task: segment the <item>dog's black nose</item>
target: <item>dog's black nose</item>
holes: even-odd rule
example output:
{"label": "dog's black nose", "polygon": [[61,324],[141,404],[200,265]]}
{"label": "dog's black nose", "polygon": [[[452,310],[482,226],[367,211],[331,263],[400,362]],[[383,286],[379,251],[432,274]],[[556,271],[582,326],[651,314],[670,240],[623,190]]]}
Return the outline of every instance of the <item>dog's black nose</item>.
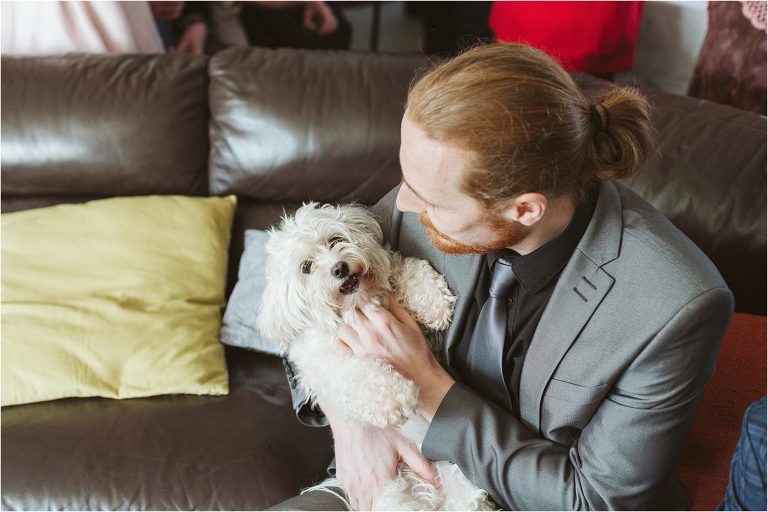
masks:
{"label": "dog's black nose", "polygon": [[345,278],[349,273],[349,267],[347,263],[343,261],[338,261],[331,269],[331,275],[336,278],[341,279]]}

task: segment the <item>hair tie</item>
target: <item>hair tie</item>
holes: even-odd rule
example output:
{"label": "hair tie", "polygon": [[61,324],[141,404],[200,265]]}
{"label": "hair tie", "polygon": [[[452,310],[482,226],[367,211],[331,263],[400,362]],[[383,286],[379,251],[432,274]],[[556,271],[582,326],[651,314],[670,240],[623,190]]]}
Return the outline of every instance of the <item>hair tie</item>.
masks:
{"label": "hair tie", "polygon": [[605,122],[603,122],[603,117],[598,109],[595,105],[590,105],[589,109],[593,124],[595,125],[596,132],[603,131],[607,131],[610,124],[610,116],[609,111],[604,105],[599,105],[604,113],[605,115]]}

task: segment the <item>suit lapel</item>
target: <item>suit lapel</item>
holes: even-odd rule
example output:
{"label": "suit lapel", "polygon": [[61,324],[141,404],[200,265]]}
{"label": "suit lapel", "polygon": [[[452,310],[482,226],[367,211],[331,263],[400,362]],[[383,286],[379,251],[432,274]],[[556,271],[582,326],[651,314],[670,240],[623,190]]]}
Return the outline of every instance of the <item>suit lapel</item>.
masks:
{"label": "suit lapel", "polygon": [[461,339],[466,326],[466,319],[469,312],[471,303],[474,299],[476,286],[479,278],[483,257],[479,255],[471,255],[469,256],[446,256],[445,270],[444,274],[451,290],[458,295],[452,322],[445,334],[443,352],[445,365],[452,373],[453,351]]}
{"label": "suit lapel", "polygon": [[547,384],[560,362],[613,284],[614,279],[582,254],[577,251],[571,259],[559,281],[542,315],[525,359],[521,374],[520,393],[520,417],[529,428],[538,431],[540,420],[540,405]]}
{"label": "suit lapel", "polygon": [[588,227],[577,248],[563,272],[542,315],[525,359],[521,374],[520,391],[520,418],[533,431],[540,431],[541,403],[546,386],[560,362],[613,285],[615,279],[601,268],[607,263],[617,258],[621,241],[622,223],[621,203],[616,187],[610,183],[602,183],[595,211]]}

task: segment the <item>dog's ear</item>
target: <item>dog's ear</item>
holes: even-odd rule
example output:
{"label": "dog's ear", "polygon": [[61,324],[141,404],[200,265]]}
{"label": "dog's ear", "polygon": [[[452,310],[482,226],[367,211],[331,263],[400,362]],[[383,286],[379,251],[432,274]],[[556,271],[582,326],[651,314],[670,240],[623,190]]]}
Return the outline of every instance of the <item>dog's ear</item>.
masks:
{"label": "dog's ear", "polygon": [[256,324],[258,330],[267,340],[274,344],[282,354],[286,354],[291,343],[299,333],[289,315],[288,292],[287,285],[279,285],[268,281],[259,308]]}
{"label": "dog's ear", "polygon": [[366,208],[353,203],[348,205],[339,206],[340,211],[344,213],[344,218],[350,229],[354,231],[359,235],[366,234],[372,235],[379,244],[383,243],[383,235],[382,230],[378,222],[371,212]]}
{"label": "dog's ear", "polygon": [[[285,260],[285,255],[289,249],[290,240],[282,229],[271,228],[269,232],[266,246],[267,258],[265,277],[266,281],[256,321],[256,326],[258,330],[267,340],[275,345],[282,354],[287,352],[290,344],[299,333],[295,320],[291,318],[289,297],[290,293],[290,277],[284,264]],[[294,222],[292,217],[284,216],[281,228],[288,229]]]}

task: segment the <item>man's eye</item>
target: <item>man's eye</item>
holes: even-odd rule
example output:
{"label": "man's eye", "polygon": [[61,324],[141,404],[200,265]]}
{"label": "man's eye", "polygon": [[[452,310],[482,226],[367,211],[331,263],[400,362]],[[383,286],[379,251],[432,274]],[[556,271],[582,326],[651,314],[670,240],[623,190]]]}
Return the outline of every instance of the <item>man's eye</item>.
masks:
{"label": "man's eye", "polygon": [[329,248],[332,248],[337,244],[343,241],[343,239],[339,237],[332,237],[328,242]]}
{"label": "man's eye", "polygon": [[312,265],[312,261],[310,260],[304,260],[301,265],[301,269],[302,273],[307,274],[311,272]]}

